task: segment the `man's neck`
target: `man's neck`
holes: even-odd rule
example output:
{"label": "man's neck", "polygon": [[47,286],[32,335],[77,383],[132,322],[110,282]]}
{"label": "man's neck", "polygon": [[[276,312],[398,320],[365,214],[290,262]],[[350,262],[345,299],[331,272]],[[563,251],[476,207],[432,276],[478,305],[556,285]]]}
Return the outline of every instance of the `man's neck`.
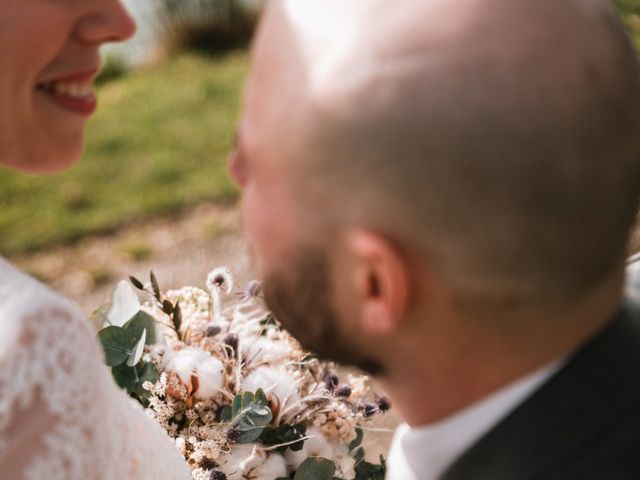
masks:
{"label": "man's neck", "polygon": [[549,314],[523,323],[519,318],[519,325],[526,325],[505,334],[489,333],[486,328],[468,328],[474,321],[465,321],[465,334],[445,336],[448,344],[433,338],[433,345],[408,340],[406,346],[379,381],[389,394],[399,415],[412,427],[427,425],[440,421],[467,407],[528,374],[565,358],[605,327],[613,317],[620,304],[620,289],[594,296],[570,312],[565,312],[556,319]]}

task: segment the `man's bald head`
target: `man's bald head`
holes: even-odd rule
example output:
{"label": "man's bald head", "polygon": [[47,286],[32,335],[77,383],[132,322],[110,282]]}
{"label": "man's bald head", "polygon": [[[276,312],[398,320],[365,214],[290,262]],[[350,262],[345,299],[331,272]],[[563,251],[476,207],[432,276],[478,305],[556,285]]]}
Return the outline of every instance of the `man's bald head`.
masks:
{"label": "man's bald head", "polygon": [[605,0],[408,0],[392,7],[379,0],[291,0],[271,5],[254,46],[254,70],[247,97],[247,113],[242,132],[248,150],[278,163],[297,180],[292,186],[304,206],[323,206],[323,227],[361,226],[384,234],[401,248],[424,255],[461,293],[489,298],[494,294],[525,302],[584,294],[622,265],[627,238],[640,197],[640,80],[637,60],[612,7]]}

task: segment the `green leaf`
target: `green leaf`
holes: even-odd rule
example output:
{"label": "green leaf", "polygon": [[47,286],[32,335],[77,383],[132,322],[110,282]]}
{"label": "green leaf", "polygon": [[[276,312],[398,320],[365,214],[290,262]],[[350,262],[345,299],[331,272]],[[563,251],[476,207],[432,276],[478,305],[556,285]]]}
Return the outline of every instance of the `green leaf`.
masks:
{"label": "green leaf", "polygon": [[174,311],[174,307],[172,303],[168,300],[164,300],[162,306],[162,311],[168,315],[172,315]]}
{"label": "green leaf", "polygon": [[179,302],[175,305],[174,309],[172,319],[173,324],[176,331],[177,332],[179,332],[182,324],[182,313],[181,308]]}
{"label": "green leaf", "polygon": [[227,405],[222,408],[220,412],[220,418],[222,422],[230,422],[232,419],[232,407]]}
{"label": "green leaf", "polygon": [[349,451],[353,451],[357,449],[362,443],[364,435],[363,432],[362,428],[358,427],[357,429],[356,427],[356,437],[349,445]]}
{"label": "green leaf", "polygon": [[142,282],[135,277],[133,276],[129,276],[129,278],[131,282],[134,286],[135,287],[140,290],[144,290],[144,286]]}
{"label": "green leaf", "polygon": [[149,314],[143,311],[140,311],[129,320],[125,323],[123,327],[134,336],[138,340],[146,329],[146,345],[151,345],[156,343],[160,337],[157,330],[156,319]]}
{"label": "green leaf", "polygon": [[386,465],[384,457],[381,454],[380,459],[381,464],[374,464],[364,461],[357,463],[355,467],[356,476],[356,480],[384,480],[386,473]]}
{"label": "green leaf", "polygon": [[303,447],[305,442],[304,438],[306,434],[306,426],[303,422],[295,425],[281,424],[277,427],[266,426],[260,439],[261,443],[268,446],[273,446],[280,445],[274,450],[283,455],[288,448],[293,451],[300,451]]}
{"label": "green leaf", "polygon": [[134,349],[133,353],[128,357],[126,364],[131,367],[132,367],[138,364],[144,352],[144,348],[147,336],[147,331],[143,329],[143,333]]}
{"label": "green leaf", "polygon": [[240,413],[242,406],[242,395],[236,395],[233,400],[232,405],[232,418],[234,418]]}
{"label": "green leaf", "polygon": [[364,460],[365,456],[365,452],[363,448],[362,447],[358,447],[353,453],[353,457],[356,462],[360,462]]}
{"label": "green leaf", "polygon": [[242,409],[244,409],[248,408],[251,403],[254,402],[254,394],[251,392],[244,392],[243,396],[242,397],[242,401],[241,405]]}
{"label": "green leaf", "polygon": [[260,388],[256,391],[255,396],[255,401],[263,405],[268,406],[269,404],[267,397],[263,389]]}
{"label": "green leaf", "polygon": [[294,480],[333,480],[336,467],[333,461],[320,457],[309,457],[301,464],[294,476]]}
{"label": "green leaf", "polygon": [[144,382],[148,381],[152,383],[158,382],[159,374],[157,368],[151,362],[144,364],[139,364],[134,367],[130,367],[125,364],[113,368],[112,372],[114,379],[119,386],[124,389],[132,396],[140,401],[148,397],[151,393],[143,388]]}
{"label": "green leaf", "polygon": [[263,433],[265,426],[269,424],[273,418],[270,408],[261,404],[255,402],[251,402],[241,410],[238,416],[234,421],[234,428],[240,432],[237,443],[250,443],[256,441]]}
{"label": "green leaf", "polygon": [[150,279],[155,298],[160,302],[162,301],[161,296],[161,294],[157,279],[153,271],[151,271],[150,274]]}
{"label": "green leaf", "polygon": [[133,352],[138,340],[128,331],[121,327],[113,326],[109,326],[99,332],[98,337],[103,347],[105,354],[105,360],[107,365],[112,367],[120,365],[126,361]]}

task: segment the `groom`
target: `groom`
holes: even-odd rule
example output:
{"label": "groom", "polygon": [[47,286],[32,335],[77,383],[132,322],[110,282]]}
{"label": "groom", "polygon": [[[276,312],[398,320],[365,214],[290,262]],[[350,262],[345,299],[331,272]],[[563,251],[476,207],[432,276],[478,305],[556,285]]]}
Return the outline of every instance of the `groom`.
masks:
{"label": "groom", "polygon": [[378,376],[405,422],[396,433],[391,453],[389,479],[402,480],[640,479],[640,314],[623,297],[626,246],[640,198],[640,79],[637,59],[611,5],[606,0],[289,0],[270,3],[253,50],[253,66],[230,170],[244,190],[244,219],[271,309],[304,345],[331,359],[359,366]]}

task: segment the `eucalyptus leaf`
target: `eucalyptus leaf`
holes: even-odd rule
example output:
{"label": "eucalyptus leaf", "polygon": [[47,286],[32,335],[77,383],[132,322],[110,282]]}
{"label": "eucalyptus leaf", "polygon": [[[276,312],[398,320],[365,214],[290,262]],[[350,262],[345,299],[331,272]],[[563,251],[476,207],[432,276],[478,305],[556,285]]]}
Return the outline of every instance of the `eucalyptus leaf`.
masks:
{"label": "eucalyptus leaf", "polygon": [[268,406],[269,403],[266,395],[263,389],[259,388],[256,392],[254,397],[256,402],[266,406]]}
{"label": "eucalyptus leaf", "polygon": [[361,461],[356,463],[355,469],[356,475],[355,480],[384,480],[386,475],[386,463],[384,458],[381,454],[380,459],[380,464],[373,464],[366,461]]}
{"label": "eucalyptus leaf", "polygon": [[232,409],[231,407],[227,405],[222,408],[219,415],[221,421],[224,422],[230,422],[232,419]]}
{"label": "eucalyptus leaf", "polygon": [[120,281],[112,293],[110,307],[106,315],[106,319],[109,325],[118,326],[124,326],[124,324],[140,311],[141,305],[135,291],[127,281]]}
{"label": "eucalyptus leaf", "polygon": [[245,392],[242,396],[242,401],[241,405],[242,409],[244,409],[248,408],[250,404],[254,401],[255,395],[251,392]]}
{"label": "eucalyptus leaf", "polygon": [[336,469],[334,462],[325,458],[319,457],[309,457],[303,462],[295,473],[294,480],[333,480]]}
{"label": "eucalyptus leaf", "polygon": [[358,427],[356,429],[356,437],[349,445],[349,451],[353,451],[360,447],[362,443],[364,435],[362,428]]}
{"label": "eucalyptus leaf", "polygon": [[126,361],[132,353],[137,343],[137,339],[129,332],[122,327],[110,326],[102,330],[98,333],[98,337],[103,347],[105,354],[105,360],[107,365],[112,367],[120,365]]}
{"label": "eucalyptus leaf", "polygon": [[137,340],[142,336],[142,332],[146,330],[146,345],[152,345],[158,342],[158,340],[162,338],[158,330],[156,321],[154,317],[144,311],[140,311],[124,325],[124,328],[132,334]]}
{"label": "eucalyptus leaf", "polygon": [[251,443],[257,440],[262,434],[266,425],[274,418],[269,407],[255,402],[250,402],[246,407],[242,408],[234,422],[234,427],[239,433],[237,443]]}
{"label": "eucalyptus leaf", "polygon": [[234,418],[239,414],[242,407],[242,395],[236,395],[233,400],[232,405],[232,418]]}
{"label": "eucalyptus leaf", "polygon": [[130,367],[125,364],[112,368],[113,376],[117,384],[128,392],[132,396],[140,400],[147,398],[151,394],[142,387],[145,381],[153,383],[157,382],[159,375],[157,368],[151,362],[143,364],[139,364],[134,367]]}
{"label": "eucalyptus leaf", "polygon": [[236,443],[241,444],[247,444],[255,442],[262,434],[264,427],[259,427],[253,426],[255,427],[248,428],[240,431],[237,438]]}
{"label": "eucalyptus leaf", "polygon": [[137,365],[141,359],[144,352],[144,348],[147,336],[147,331],[146,329],[142,331],[142,335],[139,340],[135,348],[133,353],[128,357],[126,364],[131,367]]}

